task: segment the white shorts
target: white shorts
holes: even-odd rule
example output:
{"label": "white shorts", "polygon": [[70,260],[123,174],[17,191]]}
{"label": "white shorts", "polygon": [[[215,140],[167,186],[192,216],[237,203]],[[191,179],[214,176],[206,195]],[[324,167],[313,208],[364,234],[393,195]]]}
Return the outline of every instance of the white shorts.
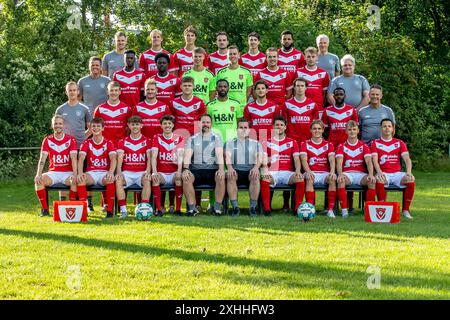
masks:
{"label": "white shorts", "polygon": [[398,172],[394,173],[384,173],[386,177],[387,181],[387,182],[385,186],[392,185],[396,185],[394,186],[400,187],[402,186],[401,181],[406,174],[405,172]]}
{"label": "white shorts", "polygon": [[343,172],[343,174],[349,178],[350,182],[350,184],[358,185],[361,186],[361,182],[364,177],[368,175],[367,173],[353,172]]}
{"label": "white shorts", "polygon": [[163,178],[165,182],[164,185],[168,186],[172,186],[175,184],[173,183],[176,172],[170,173],[165,173],[159,172],[159,173]]}
{"label": "white shorts", "polygon": [[50,171],[45,173],[52,181],[52,184],[50,185],[54,185],[60,183],[65,184],[66,179],[73,175],[73,173],[72,171],[68,172],[60,172],[54,171]]}
{"label": "white shorts", "polygon": [[137,172],[127,171],[123,171],[122,173],[125,179],[126,183],[125,187],[128,187],[134,184],[139,185],[137,186],[142,187],[142,178],[145,173],[145,171]]}
{"label": "white shorts", "polygon": [[272,177],[274,182],[273,183],[270,187],[274,187],[278,184],[284,184],[288,185],[291,178],[295,173],[296,172],[286,171],[272,171],[274,172],[269,172]]}
{"label": "white shorts", "polygon": [[[314,176],[314,185],[324,185],[326,184],[326,180],[329,174],[328,172],[312,172]],[[306,179],[306,172],[304,175]]]}
{"label": "white shorts", "polygon": [[105,176],[106,176],[108,172],[106,171],[88,171],[90,172],[85,172],[90,175],[94,181],[94,185],[104,186],[102,185],[104,185],[102,181]]}

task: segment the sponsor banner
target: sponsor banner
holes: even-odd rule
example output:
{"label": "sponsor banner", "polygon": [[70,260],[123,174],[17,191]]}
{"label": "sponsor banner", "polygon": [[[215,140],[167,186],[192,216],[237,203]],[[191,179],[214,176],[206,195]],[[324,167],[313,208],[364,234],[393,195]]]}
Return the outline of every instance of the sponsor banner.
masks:
{"label": "sponsor banner", "polygon": [[400,220],[400,202],[383,202],[369,201],[365,203],[365,221],[375,223],[398,223]]}
{"label": "sponsor banner", "polygon": [[85,201],[53,201],[54,215],[54,221],[61,222],[87,222],[87,205]]}

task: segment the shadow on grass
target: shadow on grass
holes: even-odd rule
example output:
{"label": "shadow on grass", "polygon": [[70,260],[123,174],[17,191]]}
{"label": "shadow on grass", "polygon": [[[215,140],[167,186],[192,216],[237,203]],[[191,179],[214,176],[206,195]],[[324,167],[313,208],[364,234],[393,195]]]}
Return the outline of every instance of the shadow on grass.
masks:
{"label": "shadow on grass", "polygon": [[[248,267],[267,270],[278,273],[276,277],[267,277],[256,274],[252,276],[232,274],[224,275],[237,283],[248,282],[254,285],[265,285],[270,284],[276,286],[280,285],[287,288],[316,288],[325,280],[325,288],[340,291],[353,290],[360,297],[372,295],[366,287],[368,275],[365,271],[367,266],[360,264],[357,268],[363,271],[346,271],[346,265],[334,262],[316,264],[312,263],[272,260],[264,260],[247,257],[239,257],[220,254],[212,254],[204,252],[191,252],[179,249],[168,249],[164,248],[96,239],[88,239],[75,236],[7,229],[0,228],[0,235],[30,238],[37,240],[47,240],[63,242],[69,244],[79,244],[90,247],[134,253],[141,253],[153,256],[162,256],[167,255],[174,258],[192,262],[219,263],[231,266]],[[412,277],[388,276],[391,285],[406,286],[416,289],[430,289],[436,291],[443,286],[449,275],[443,274],[438,277]],[[428,299],[439,297],[445,299],[444,295],[415,294],[411,293],[410,297]],[[389,298],[398,299],[408,298],[409,294],[390,292]],[[301,276],[308,280],[302,284]],[[380,299],[384,296],[375,295]]]}

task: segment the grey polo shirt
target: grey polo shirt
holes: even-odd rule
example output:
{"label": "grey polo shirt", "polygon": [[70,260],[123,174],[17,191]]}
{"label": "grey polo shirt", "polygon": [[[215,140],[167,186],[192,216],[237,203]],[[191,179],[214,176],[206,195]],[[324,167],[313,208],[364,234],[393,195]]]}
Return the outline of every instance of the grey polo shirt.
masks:
{"label": "grey polo shirt", "polygon": [[240,171],[249,171],[253,168],[256,163],[257,153],[262,152],[262,148],[261,144],[257,141],[253,139],[247,138],[243,140],[235,138],[228,141],[225,145],[225,152],[230,153],[231,157],[232,164],[234,169]]}
{"label": "grey polo shirt", "polygon": [[335,73],[341,71],[340,62],[339,63],[339,58],[336,54],[328,53],[324,55],[318,55],[318,60],[317,64],[319,68],[325,69],[328,73],[330,78],[330,82],[335,76]]}
{"label": "grey polo shirt", "polygon": [[218,169],[218,165],[216,159],[216,154],[215,149],[223,147],[222,141],[219,135],[212,133],[205,136],[200,133],[190,137],[186,146],[186,150],[190,149],[194,151],[191,160],[191,164],[190,169],[196,170],[207,169]]}
{"label": "grey polo shirt", "polygon": [[328,88],[328,93],[333,93],[334,89],[338,87],[342,87],[346,91],[346,95],[345,102],[346,103],[356,108],[360,104],[363,97],[363,91],[369,91],[370,89],[369,83],[366,78],[361,75],[354,75],[350,77],[346,77],[342,75],[337,77],[332,80],[330,85]]}
{"label": "grey polo shirt", "polygon": [[79,89],[83,104],[85,104],[90,110],[91,114],[93,114],[94,108],[108,100],[107,92],[107,85],[110,81],[110,78],[102,75],[95,79],[89,75],[80,79],[78,82]]}
{"label": "grey polo shirt", "polygon": [[388,118],[392,120],[395,125],[395,116],[393,111],[389,106],[382,105],[378,108],[375,108],[370,105],[367,105],[359,110],[358,115],[359,121],[361,128],[361,140],[368,144],[373,140],[381,137],[381,120]]}
{"label": "grey polo shirt", "polygon": [[77,147],[79,148],[81,144],[85,139],[85,132],[87,125],[91,120],[91,115],[88,107],[81,103],[76,104],[75,106],[70,106],[67,102],[60,106],[56,110],[55,115],[62,115],[64,118],[65,132],[75,138],[77,142]]}

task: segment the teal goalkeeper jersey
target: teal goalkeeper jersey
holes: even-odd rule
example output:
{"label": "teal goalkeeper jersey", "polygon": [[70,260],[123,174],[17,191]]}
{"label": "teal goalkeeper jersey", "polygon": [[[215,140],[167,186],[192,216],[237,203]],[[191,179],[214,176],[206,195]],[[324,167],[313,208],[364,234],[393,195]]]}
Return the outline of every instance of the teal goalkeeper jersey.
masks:
{"label": "teal goalkeeper jersey", "polygon": [[194,89],[193,94],[204,101],[206,105],[210,100],[210,92],[214,92],[216,89],[216,83],[214,75],[205,67],[203,71],[195,71],[193,68],[183,73],[182,78],[189,76],[194,79]]}

